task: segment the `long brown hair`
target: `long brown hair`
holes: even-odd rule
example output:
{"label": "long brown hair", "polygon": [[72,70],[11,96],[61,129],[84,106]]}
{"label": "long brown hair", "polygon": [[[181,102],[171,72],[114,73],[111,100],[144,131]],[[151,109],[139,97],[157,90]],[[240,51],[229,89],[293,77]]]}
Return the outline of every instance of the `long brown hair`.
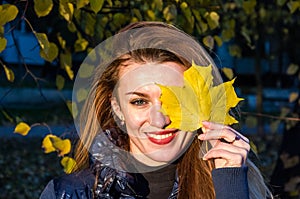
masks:
{"label": "long brown hair", "polygon": [[[114,87],[116,86],[119,79],[119,71],[126,61],[131,61],[137,63],[144,63],[148,62],[161,63],[169,61],[176,62],[186,67],[190,67],[192,61],[199,65],[207,66],[211,63],[213,67],[214,83],[218,84],[222,82],[220,75],[217,68],[211,58],[203,48],[192,38],[173,26],[158,22],[138,22],[125,27],[121,32],[137,30],[131,33],[129,37],[124,38],[120,37],[114,43],[114,48],[121,49],[122,53],[115,52],[117,59],[113,60],[104,71],[100,71],[101,66],[97,68],[91,90],[81,114],[83,118],[81,118],[80,132],[81,138],[76,147],[75,152],[75,159],[79,170],[89,166],[89,149],[95,136],[103,129],[116,128],[116,134],[114,136],[117,141],[117,145],[127,151],[129,151],[129,138],[118,126],[116,122],[118,118],[115,117],[111,107],[111,98],[113,94]],[[191,145],[179,160],[177,165],[177,169],[179,180],[179,191],[178,198],[215,198],[215,193],[211,175],[211,172],[214,167],[213,161],[203,161],[199,156],[200,147],[202,143],[196,137]],[[259,199],[262,194],[257,194]],[[261,192],[266,192],[264,188]]]}

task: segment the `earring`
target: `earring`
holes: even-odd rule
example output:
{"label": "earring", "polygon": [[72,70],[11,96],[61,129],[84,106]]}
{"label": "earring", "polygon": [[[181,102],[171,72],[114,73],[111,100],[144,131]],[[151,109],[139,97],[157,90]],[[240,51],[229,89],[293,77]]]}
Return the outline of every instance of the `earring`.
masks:
{"label": "earring", "polygon": [[123,116],[120,117],[121,123],[120,123],[122,127],[125,123],[125,120]]}

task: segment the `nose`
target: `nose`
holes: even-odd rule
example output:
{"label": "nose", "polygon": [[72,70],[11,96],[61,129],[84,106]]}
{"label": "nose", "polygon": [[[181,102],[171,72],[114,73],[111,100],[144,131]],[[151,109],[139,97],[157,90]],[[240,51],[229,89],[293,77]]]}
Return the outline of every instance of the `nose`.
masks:
{"label": "nose", "polygon": [[151,107],[150,112],[149,121],[151,126],[154,126],[159,128],[163,128],[169,125],[170,123],[171,122],[169,117],[164,115],[161,111],[161,104],[156,104]]}

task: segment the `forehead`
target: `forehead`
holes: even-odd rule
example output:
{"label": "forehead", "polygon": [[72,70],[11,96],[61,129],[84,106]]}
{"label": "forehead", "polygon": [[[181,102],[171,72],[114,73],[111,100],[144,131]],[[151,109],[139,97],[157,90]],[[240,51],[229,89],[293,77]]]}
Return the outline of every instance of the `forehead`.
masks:
{"label": "forehead", "polygon": [[166,62],[164,63],[147,63],[143,64],[135,63],[131,63],[127,65],[122,67],[119,74],[120,77],[119,82],[119,86],[128,86],[137,88],[144,85],[153,84],[160,84],[170,86],[183,86],[183,74],[185,67],[177,63],[173,62]]}

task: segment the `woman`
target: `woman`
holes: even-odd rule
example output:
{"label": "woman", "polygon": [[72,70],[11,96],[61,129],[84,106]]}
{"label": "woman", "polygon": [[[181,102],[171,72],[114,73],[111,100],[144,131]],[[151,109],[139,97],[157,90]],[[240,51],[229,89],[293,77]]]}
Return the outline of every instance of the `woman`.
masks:
{"label": "woman", "polygon": [[[125,28],[109,42],[94,51],[102,58],[96,59],[100,65],[95,69],[95,73],[89,94],[84,105],[79,122],[80,130],[80,140],[75,151],[75,159],[77,163],[76,172],[53,180],[48,185],[42,194],[40,198],[229,198],[263,198],[272,197],[264,183],[260,173],[247,157],[250,148],[248,139],[230,127],[215,123],[204,121],[201,128],[194,132],[188,132],[168,127],[172,122],[169,117],[161,112],[162,103],[160,99],[162,92],[159,85],[182,87],[184,73],[194,62],[198,65],[205,66],[212,65],[213,83],[217,85],[223,82],[218,71],[210,57],[200,45],[189,36],[172,26],[157,22],[139,22],[130,25]],[[202,156],[202,146],[208,141],[213,146]]]}

